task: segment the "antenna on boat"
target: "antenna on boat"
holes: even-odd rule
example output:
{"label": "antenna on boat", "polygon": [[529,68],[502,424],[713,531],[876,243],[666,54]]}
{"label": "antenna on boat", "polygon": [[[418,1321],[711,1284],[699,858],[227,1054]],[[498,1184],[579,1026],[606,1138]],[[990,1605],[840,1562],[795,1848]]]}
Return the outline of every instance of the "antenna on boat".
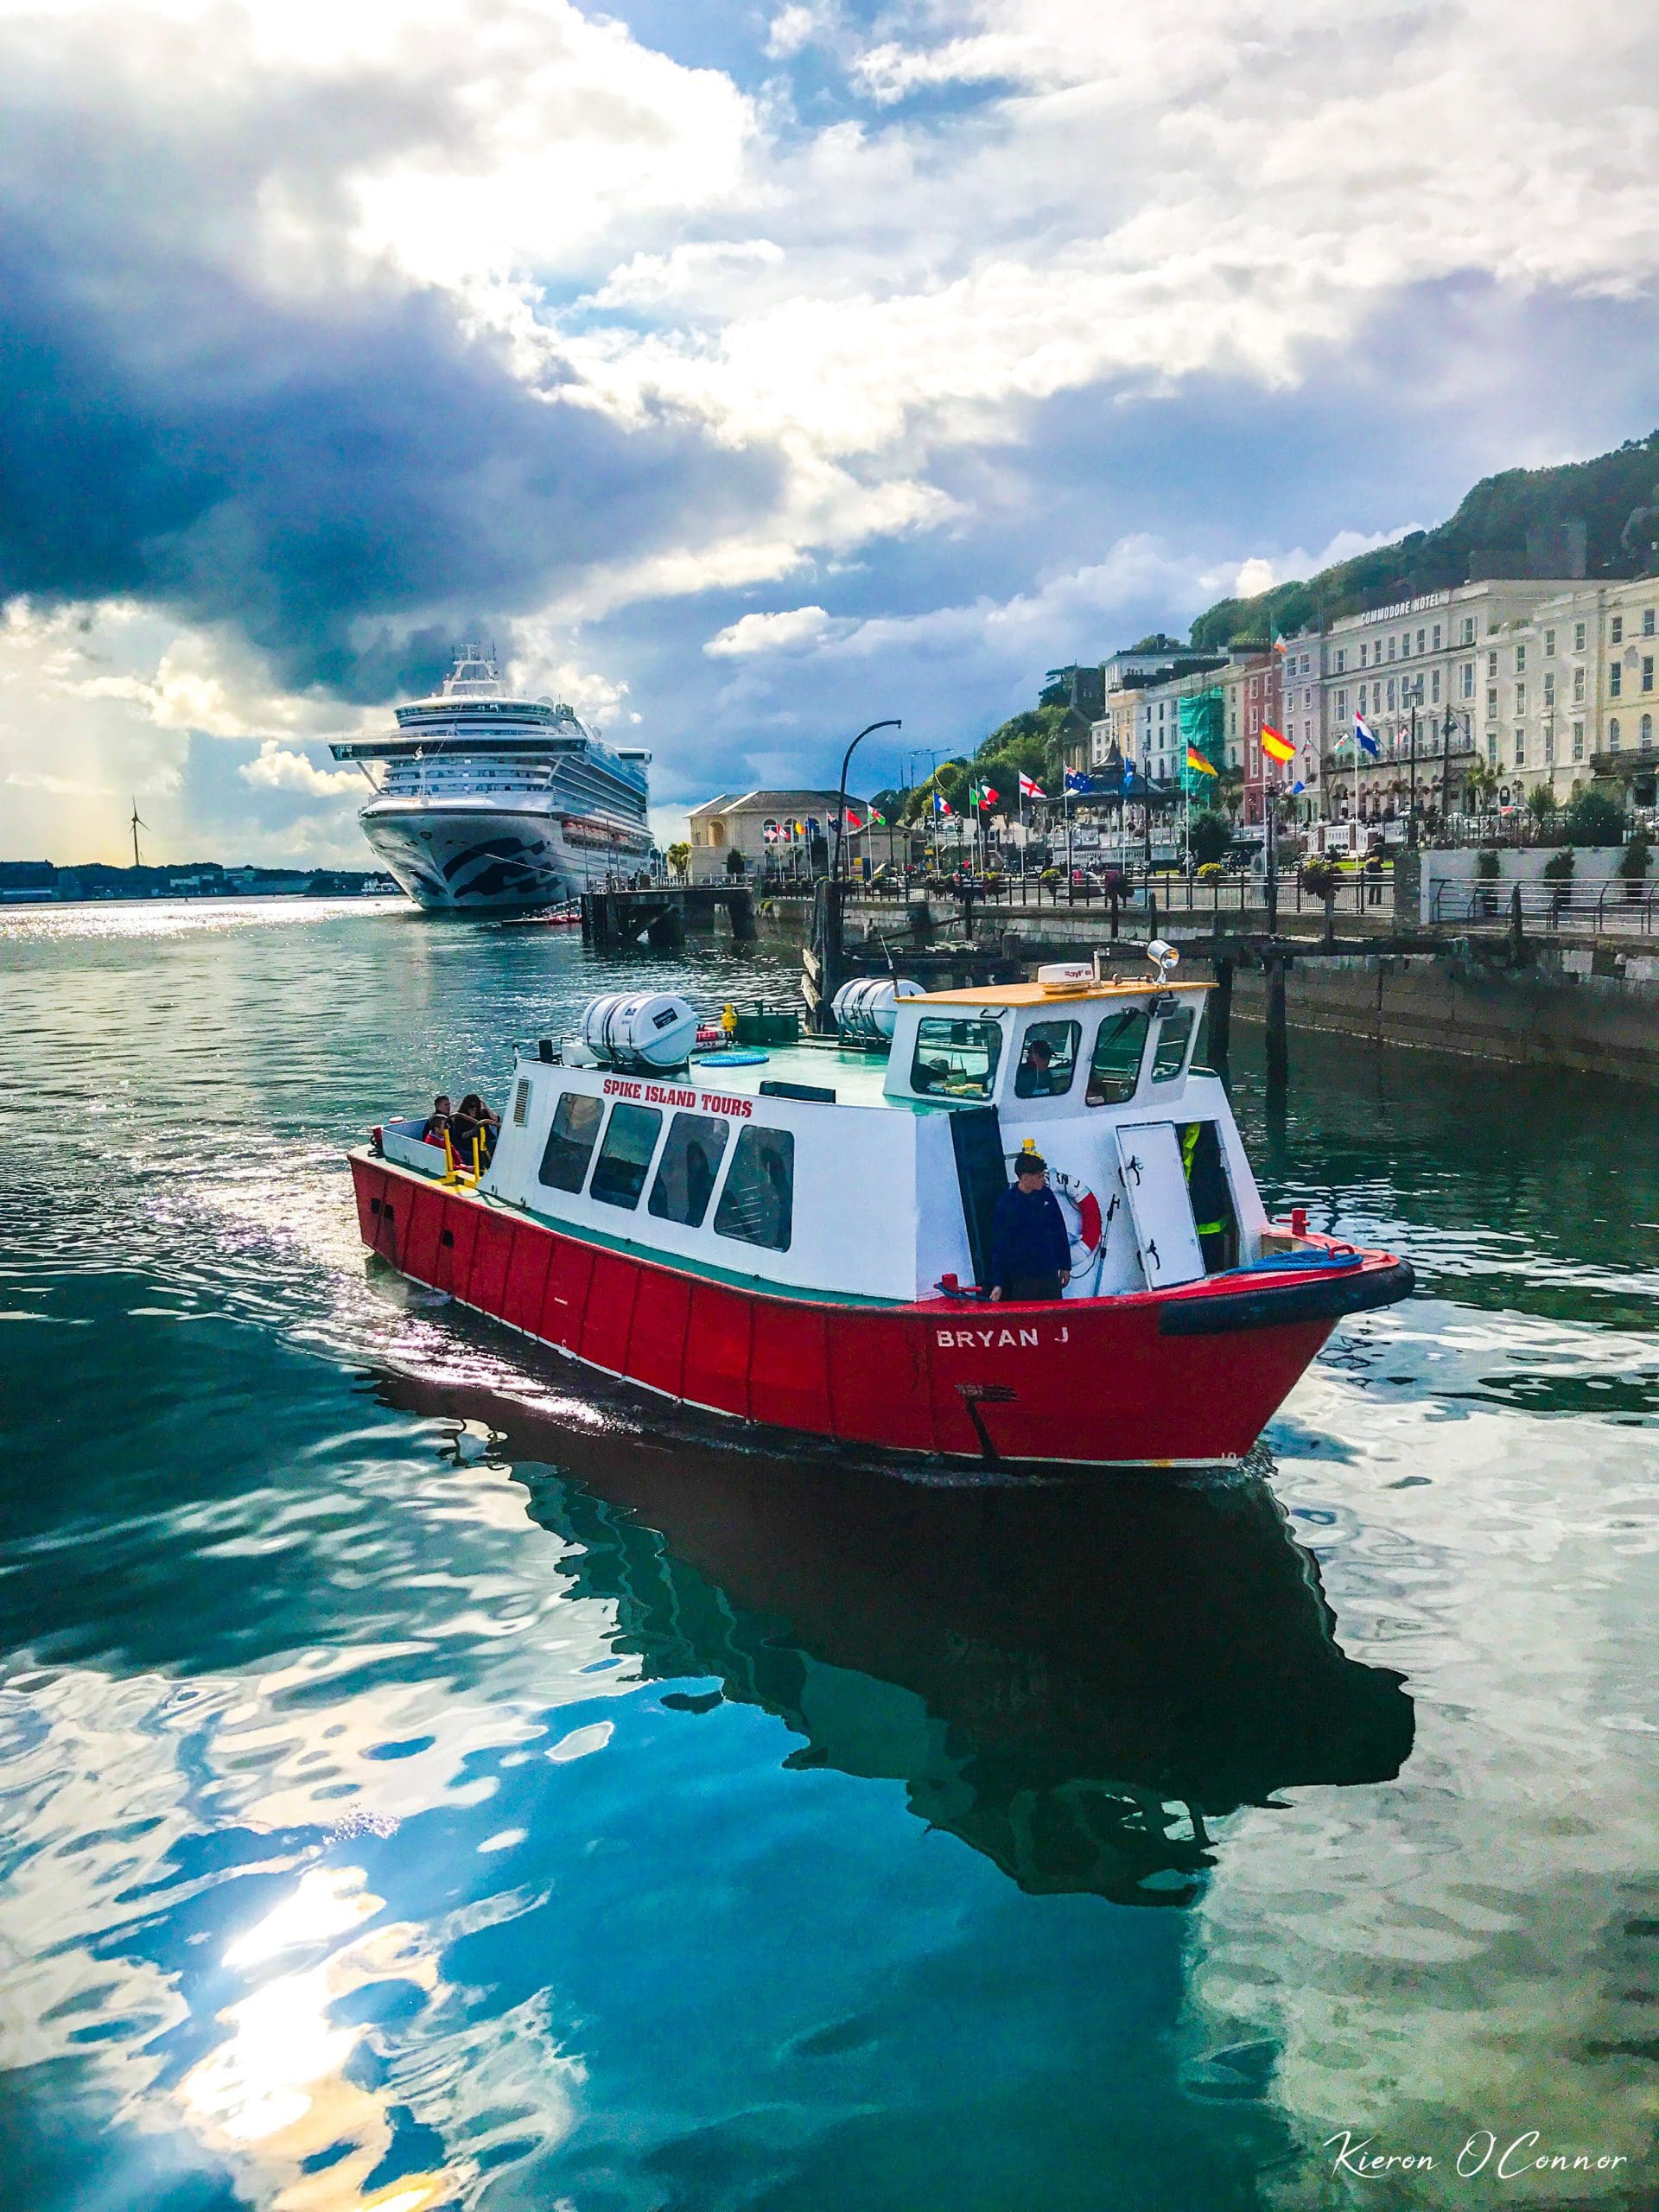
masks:
{"label": "antenna on boat", "polygon": [[135,795],[132,801],[132,811],[130,818],[130,827],[132,835],[135,868],[141,867],[137,833],[140,828],[148,829],[149,825],[143,822],[137,809]]}
{"label": "antenna on boat", "polygon": [[1155,969],[1154,980],[1160,985],[1165,982],[1169,972],[1179,964],[1180,957],[1178,950],[1172,944],[1163,939],[1154,939],[1147,945],[1147,958]]}

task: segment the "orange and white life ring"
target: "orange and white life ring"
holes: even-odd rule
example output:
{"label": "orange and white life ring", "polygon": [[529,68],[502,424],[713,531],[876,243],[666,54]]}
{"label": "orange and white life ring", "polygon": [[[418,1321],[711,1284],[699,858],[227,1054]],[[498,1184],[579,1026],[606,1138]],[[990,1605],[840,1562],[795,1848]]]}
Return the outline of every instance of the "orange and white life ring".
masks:
{"label": "orange and white life ring", "polygon": [[1051,1168],[1049,1180],[1061,1203],[1063,1213],[1067,1213],[1071,1274],[1075,1278],[1092,1268],[1100,1258],[1104,1232],[1104,1222],[1100,1203],[1090,1187],[1080,1177]]}

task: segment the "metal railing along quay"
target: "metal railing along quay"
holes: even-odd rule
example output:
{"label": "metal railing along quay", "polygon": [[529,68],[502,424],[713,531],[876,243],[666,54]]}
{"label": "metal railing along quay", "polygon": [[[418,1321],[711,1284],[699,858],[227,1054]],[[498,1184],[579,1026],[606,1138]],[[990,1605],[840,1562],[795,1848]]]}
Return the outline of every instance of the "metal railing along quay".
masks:
{"label": "metal railing along quay", "polygon": [[1611,876],[1554,882],[1539,880],[1519,883],[1440,881],[1434,886],[1428,919],[1433,926],[1502,929],[1512,927],[1518,910],[1522,923],[1556,933],[1577,931],[1595,935],[1654,935],[1659,884]]}
{"label": "metal railing along quay", "polygon": [[[1130,912],[1145,909],[1148,893],[1155,899],[1158,914],[1212,919],[1224,914],[1267,911],[1267,884],[1260,873],[1232,872],[1209,878],[1170,869],[1140,877],[1115,895],[1092,879],[1069,884],[1064,878],[1007,877],[961,883],[947,878],[917,879],[906,884],[849,884],[846,894],[848,906],[876,905],[890,908],[926,888],[935,896],[970,901],[975,911],[1013,912],[1083,908]],[[1378,874],[1340,873],[1332,883],[1330,897],[1333,913],[1378,917],[1393,912],[1393,872],[1386,869]],[[1278,912],[1320,916],[1325,912],[1325,895],[1305,886],[1298,871],[1286,870],[1277,879]]]}

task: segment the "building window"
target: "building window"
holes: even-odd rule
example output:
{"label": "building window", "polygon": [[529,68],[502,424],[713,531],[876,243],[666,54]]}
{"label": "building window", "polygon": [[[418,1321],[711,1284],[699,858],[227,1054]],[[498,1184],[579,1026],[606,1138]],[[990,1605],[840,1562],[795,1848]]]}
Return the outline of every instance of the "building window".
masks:
{"label": "building window", "polygon": [[1639,728],[1639,743],[1643,751],[1651,750],[1653,743],[1653,718],[1650,713],[1644,713],[1641,719]]}
{"label": "building window", "polygon": [[1586,672],[1582,666],[1575,668],[1573,671],[1573,700],[1574,704],[1582,704],[1585,699],[1586,682]]}
{"label": "building window", "polygon": [[1641,665],[1642,690],[1644,693],[1650,692],[1654,690],[1654,657],[1649,656],[1643,658]]}
{"label": "building window", "polygon": [[1517,682],[1515,686],[1515,711],[1518,715],[1526,712],[1526,686],[1524,683]]}
{"label": "building window", "polygon": [[1575,721],[1572,726],[1572,757],[1574,762],[1581,761],[1584,756],[1584,723],[1580,721]]}
{"label": "building window", "polygon": [[1643,611],[1642,624],[1642,633],[1644,638],[1655,635],[1656,623],[1656,610],[1650,607]]}
{"label": "building window", "polygon": [[1610,664],[1609,676],[1609,691],[1611,697],[1618,697],[1622,692],[1622,678],[1623,671],[1621,664],[1616,661]]}
{"label": "building window", "polygon": [[1498,654],[1494,651],[1488,653],[1488,677],[1496,677],[1498,671]]}
{"label": "building window", "polygon": [[1546,674],[1543,680],[1543,690],[1542,704],[1547,710],[1553,709],[1555,704],[1555,678],[1553,671]]}
{"label": "building window", "polygon": [[1395,658],[1397,640],[1391,635],[1387,642],[1388,658],[1391,662]]}
{"label": "building window", "polygon": [[1441,673],[1438,666],[1431,673],[1431,702],[1439,704],[1441,695]]}
{"label": "building window", "polygon": [[1495,731],[1489,731],[1487,734],[1487,751],[1489,765],[1495,766],[1497,762],[1497,738]]}
{"label": "building window", "polygon": [[1619,615],[1613,615],[1611,620],[1611,640],[1615,645],[1622,643],[1624,628],[1623,617]]}
{"label": "building window", "polygon": [[1494,715],[1497,713],[1498,697],[1497,686],[1492,685],[1488,687],[1486,696],[1486,709],[1489,716]]}
{"label": "building window", "polygon": [[1586,625],[1581,621],[1574,625],[1574,651],[1580,652],[1585,651],[1586,640]]}
{"label": "building window", "polygon": [[793,1134],[751,1125],[741,1130],[715,1216],[715,1233],[770,1249],[788,1250],[792,1231]]}
{"label": "building window", "polygon": [[1616,752],[1620,749],[1621,737],[1620,723],[1616,717],[1610,721],[1608,728],[1608,736],[1609,750]]}
{"label": "building window", "polygon": [[1310,673],[1310,658],[1306,653],[1301,656],[1301,673],[1305,676]]}
{"label": "building window", "polygon": [[1338,649],[1335,654],[1334,665],[1335,672],[1340,674],[1344,671],[1345,663],[1345,652],[1342,649]]}
{"label": "building window", "polygon": [[1360,651],[1360,665],[1363,670],[1369,664],[1369,654],[1370,649],[1369,641],[1362,641]]}
{"label": "building window", "polygon": [[1522,644],[1515,647],[1515,665],[1516,673],[1524,672],[1526,666],[1526,646]]}
{"label": "building window", "polygon": [[1338,690],[1335,701],[1335,714],[1338,719],[1345,721],[1347,714],[1347,695],[1345,688]]}
{"label": "building window", "polygon": [[1546,657],[1554,657],[1556,652],[1556,631],[1553,628],[1548,628],[1544,632],[1543,643],[1543,651]]}
{"label": "building window", "polygon": [[1409,658],[1411,653],[1411,639],[1409,632],[1404,633],[1401,640],[1401,655],[1402,658]]}
{"label": "building window", "polygon": [[1462,674],[1461,695],[1465,699],[1471,699],[1474,695],[1475,666],[1472,662],[1463,664]]}
{"label": "building window", "polygon": [[1514,740],[1514,765],[1518,768],[1525,766],[1525,733],[1522,730],[1516,730]]}
{"label": "building window", "polygon": [[1436,623],[1433,627],[1432,637],[1432,649],[1437,653],[1441,648],[1442,626]]}
{"label": "building window", "polygon": [[1391,678],[1388,680],[1387,691],[1387,707],[1389,713],[1395,710],[1396,701],[1396,684],[1395,679]]}
{"label": "building window", "polygon": [[1426,631],[1421,627],[1416,633],[1416,652],[1420,657],[1425,652]]}
{"label": "building window", "polygon": [[1463,620],[1461,643],[1466,646],[1473,645],[1476,639],[1476,624],[1473,617],[1465,617]]}

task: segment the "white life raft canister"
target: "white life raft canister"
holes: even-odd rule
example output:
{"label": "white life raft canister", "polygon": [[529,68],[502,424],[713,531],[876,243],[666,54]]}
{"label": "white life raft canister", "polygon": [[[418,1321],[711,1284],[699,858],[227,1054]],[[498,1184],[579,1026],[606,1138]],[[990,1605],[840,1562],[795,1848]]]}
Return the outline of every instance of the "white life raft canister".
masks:
{"label": "white life raft canister", "polygon": [[605,994],[588,1002],[578,1026],[581,1039],[603,1064],[665,1071],[686,1066],[696,1041],[699,1017],[689,1001],[677,995],[639,990]]}
{"label": "white life raft canister", "polygon": [[830,1006],[840,1034],[860,1044],[892,1039],[896,1026],[897,1001],[924,995],[921,986],[910,979],[900,977],[862,977],[843,983],[835,995]]}

